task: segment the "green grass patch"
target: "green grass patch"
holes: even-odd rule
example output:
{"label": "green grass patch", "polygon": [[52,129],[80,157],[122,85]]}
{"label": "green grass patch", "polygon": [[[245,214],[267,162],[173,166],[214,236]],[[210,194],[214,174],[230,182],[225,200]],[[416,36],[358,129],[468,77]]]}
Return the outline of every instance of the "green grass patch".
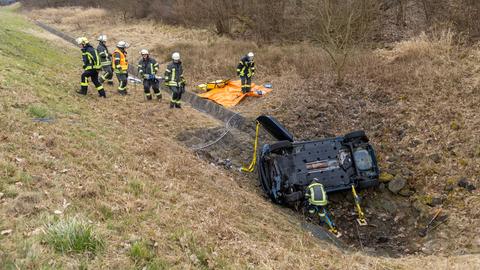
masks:
{"label": "green grass patch", "polygon": [[133,179],[135,180],[131,180],[128,185],[129,185],[129,189],[131,193],[132,193],[137,197],[144,193],[144,183],[141,181],[137,179]]}
{"label": "green grass patch", "polygon": [[131,259],[134,263],[137,269],[161,270],[166,269],[170,269],[169,263],[157,257],[156,258],[156,253],[153,245],[144,240],[140,240],[133,243],[128,254]]}
{"label": "green grass patch", "polygon": [[46,231],[43,240],[50,246],[57,251],[63,253],[83,253],[87,252],[93,255],[100,251],[104,248],[104,240],[95,233],[92,225],[81,219],[77,218],[70,218],[65,220],[60,220],[52,224],[46,225]]}
{"label": "green grass patch", "polygon": [[29,105],[28,111],[29,115],[33,117],[34,118],[46,118],[50,116],[48,109],[43,106],[39,105],[31,105],[30,107]]}

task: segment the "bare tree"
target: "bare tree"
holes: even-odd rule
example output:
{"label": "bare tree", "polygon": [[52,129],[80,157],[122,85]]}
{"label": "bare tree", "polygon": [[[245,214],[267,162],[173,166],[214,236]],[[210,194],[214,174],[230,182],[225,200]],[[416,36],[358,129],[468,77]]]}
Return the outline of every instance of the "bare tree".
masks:
{"label": "bare tree", "polygon": [[336,84],[339,85],[343,84],[345,76],[345,68],[348,59],[355,48],[362,45],[369,35],[374,17],[379,8],[377,0],[318,0],[310,3],[315,15],[312,19],[313,22],[311,26],[312,39],[318,43],[325,51],[328,55],[334,67],[336,75]]}

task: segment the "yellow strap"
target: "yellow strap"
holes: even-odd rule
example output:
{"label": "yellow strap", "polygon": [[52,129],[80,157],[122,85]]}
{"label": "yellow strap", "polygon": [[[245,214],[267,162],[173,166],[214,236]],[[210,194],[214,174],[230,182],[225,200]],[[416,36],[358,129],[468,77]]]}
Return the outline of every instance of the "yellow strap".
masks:
{"label": "yellow strap", "polygon": [[254,146],[253,157],[251,162],[248,167],[243,166],[242,169],[242,171],[247,172],[253,172],[255,168],[257,156],[257,149],[259,132],[260,124],[261,123],[257,122],[256,129],[256,133],[254,142]]}
{"label": "yellow strap", "polygon": [[357,194],[354,185],[352,185],[352,192],[355,202],[356,207],[358,214],[359,220],[363,222],[366,222],[364,214],[359,203],[358,195]]}

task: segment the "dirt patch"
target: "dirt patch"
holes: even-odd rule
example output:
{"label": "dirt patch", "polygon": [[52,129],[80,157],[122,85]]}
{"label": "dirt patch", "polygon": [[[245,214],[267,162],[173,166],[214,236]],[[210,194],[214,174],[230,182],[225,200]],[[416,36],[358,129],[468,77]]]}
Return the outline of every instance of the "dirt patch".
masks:
{"label": "dirt patch", "polygon": [[22,215],[29,216],[39,212],[42,208],[40,204],[41,200],[41,195],[37,193],[29,192],[31,193],[23,193],[13,200],[11,210],[10,212],[16,215]]}

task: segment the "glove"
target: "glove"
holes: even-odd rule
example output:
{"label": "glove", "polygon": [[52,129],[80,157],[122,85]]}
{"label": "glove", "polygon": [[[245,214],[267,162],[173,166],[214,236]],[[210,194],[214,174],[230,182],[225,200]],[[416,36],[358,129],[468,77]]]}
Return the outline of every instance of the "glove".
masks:
{"label": "glove", "polygon": [[148,79],[149,78],[149,74],[144,74],[141,76],[145,79]]}

